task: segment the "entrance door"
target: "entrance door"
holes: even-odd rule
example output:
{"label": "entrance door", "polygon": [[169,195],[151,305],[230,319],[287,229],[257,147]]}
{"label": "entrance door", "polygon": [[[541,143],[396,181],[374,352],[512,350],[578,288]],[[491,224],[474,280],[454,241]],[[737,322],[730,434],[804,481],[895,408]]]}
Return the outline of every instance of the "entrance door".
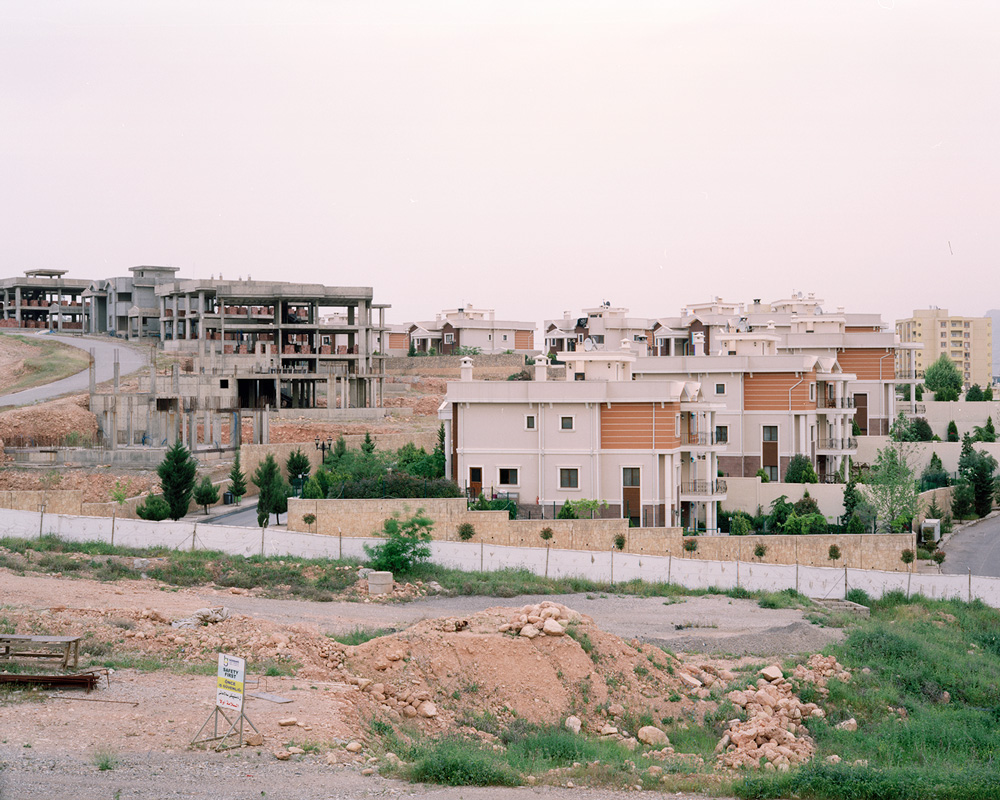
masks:
{"label": "entrance door", "polygon": [[855,419],[862,435],[867,435],[868,431],[868,394],[854,394],[854,399],[856,411],[855,414]]}
{"label": "entrance door", "polygon": [[469,467],[469,478],[468,487],[471,498],[472,497],[477,499],[482,492],[482,467]]}
{"label": "entrance door", "polygon": [[641,515],[640,468],[624,467],[622,473],[622,517],[629,519],[632,526],[641,526]]}

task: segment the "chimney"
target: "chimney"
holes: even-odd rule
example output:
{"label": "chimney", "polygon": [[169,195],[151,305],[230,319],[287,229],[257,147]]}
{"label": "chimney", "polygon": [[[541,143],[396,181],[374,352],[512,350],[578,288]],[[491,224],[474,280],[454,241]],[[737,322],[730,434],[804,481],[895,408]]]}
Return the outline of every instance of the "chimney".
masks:
{"label": "chimney", "polygon": [[534,381],[546,381],[549,361],[543,353],[538,356],[536,356],[534,364]]}
{"label": "chimney", "polygon": [[466,382],[472,381],[473,377],[472,378],[473,364],[472,360],[468,355],[461,358],[461,381]]}

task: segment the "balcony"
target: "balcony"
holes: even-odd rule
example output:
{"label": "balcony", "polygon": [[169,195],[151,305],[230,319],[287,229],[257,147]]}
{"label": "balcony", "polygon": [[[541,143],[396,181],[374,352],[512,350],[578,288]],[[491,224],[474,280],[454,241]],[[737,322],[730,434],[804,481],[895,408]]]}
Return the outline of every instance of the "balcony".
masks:
{"label": "balcony", "polygon": [[853,397],[832,398],[824,396],[820,396],[817,401],[817,409],[854,409],[855,405]]}
{"label": "balcony", "polygon": [[728,438],[718,438],[714,433],[702,432],[682,432],[680,438],[681,446],[711,447],[715,446],[724,447],[728,444]]}
{"label": "balcony", "polygon": [[817,443],[817,452],[849,452],[857,450],[858,443],[856,438],[850,437],[845,438],[839,438],[819,439]]}
{"label": "balcony", "polygon": [[689,496],[697,498],[705,498],[725,496],[727,491],[727,485],[725,480],[716,480],[712,481],[704,480],[696,480],[694,481],[686,481],[681,483],[681,500],[687,499]]}

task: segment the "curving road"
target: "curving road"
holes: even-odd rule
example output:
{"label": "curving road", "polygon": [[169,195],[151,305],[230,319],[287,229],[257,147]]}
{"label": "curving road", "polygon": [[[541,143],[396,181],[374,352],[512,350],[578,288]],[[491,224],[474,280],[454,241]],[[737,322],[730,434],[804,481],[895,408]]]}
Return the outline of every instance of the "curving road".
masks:
{"label": "curving road", "polygon": [[[94,350],[97,384],[113,379],[115,350],[119,355],[121,377],[130,374],[148,365],[148,354],[122,341],[106,337],[96,337],[90,338],[50,334],[43,332],[31,334],[20,332],[20,335],[42,337],[87,351]],[[51,399],[65,394],[85,392],[89,389],[89,370],[85,369],[75,374],[52,383],[15,393],[0,396],[0,407],[25,405]]]}
{"label": "curving road", "polygon": [[946,554],[946,559],[942,566],[942,572],[946,574],[968,574],[970,568],[973,575],[988,577],[1000,577],[1000,516],[993,516],[966,527],[954,534],[943,548]]}

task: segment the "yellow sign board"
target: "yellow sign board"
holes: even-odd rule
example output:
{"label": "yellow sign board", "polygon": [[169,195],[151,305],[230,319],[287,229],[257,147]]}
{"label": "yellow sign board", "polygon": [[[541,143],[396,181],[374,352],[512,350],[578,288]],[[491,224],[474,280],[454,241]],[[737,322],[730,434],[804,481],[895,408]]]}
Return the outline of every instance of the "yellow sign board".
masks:
{"label": "yellow sign board", "polygon": [[220,653],[218,662],[217,685],[217,707],[234,711],[241,711],[244,697],[245,659],[238,657]]}

